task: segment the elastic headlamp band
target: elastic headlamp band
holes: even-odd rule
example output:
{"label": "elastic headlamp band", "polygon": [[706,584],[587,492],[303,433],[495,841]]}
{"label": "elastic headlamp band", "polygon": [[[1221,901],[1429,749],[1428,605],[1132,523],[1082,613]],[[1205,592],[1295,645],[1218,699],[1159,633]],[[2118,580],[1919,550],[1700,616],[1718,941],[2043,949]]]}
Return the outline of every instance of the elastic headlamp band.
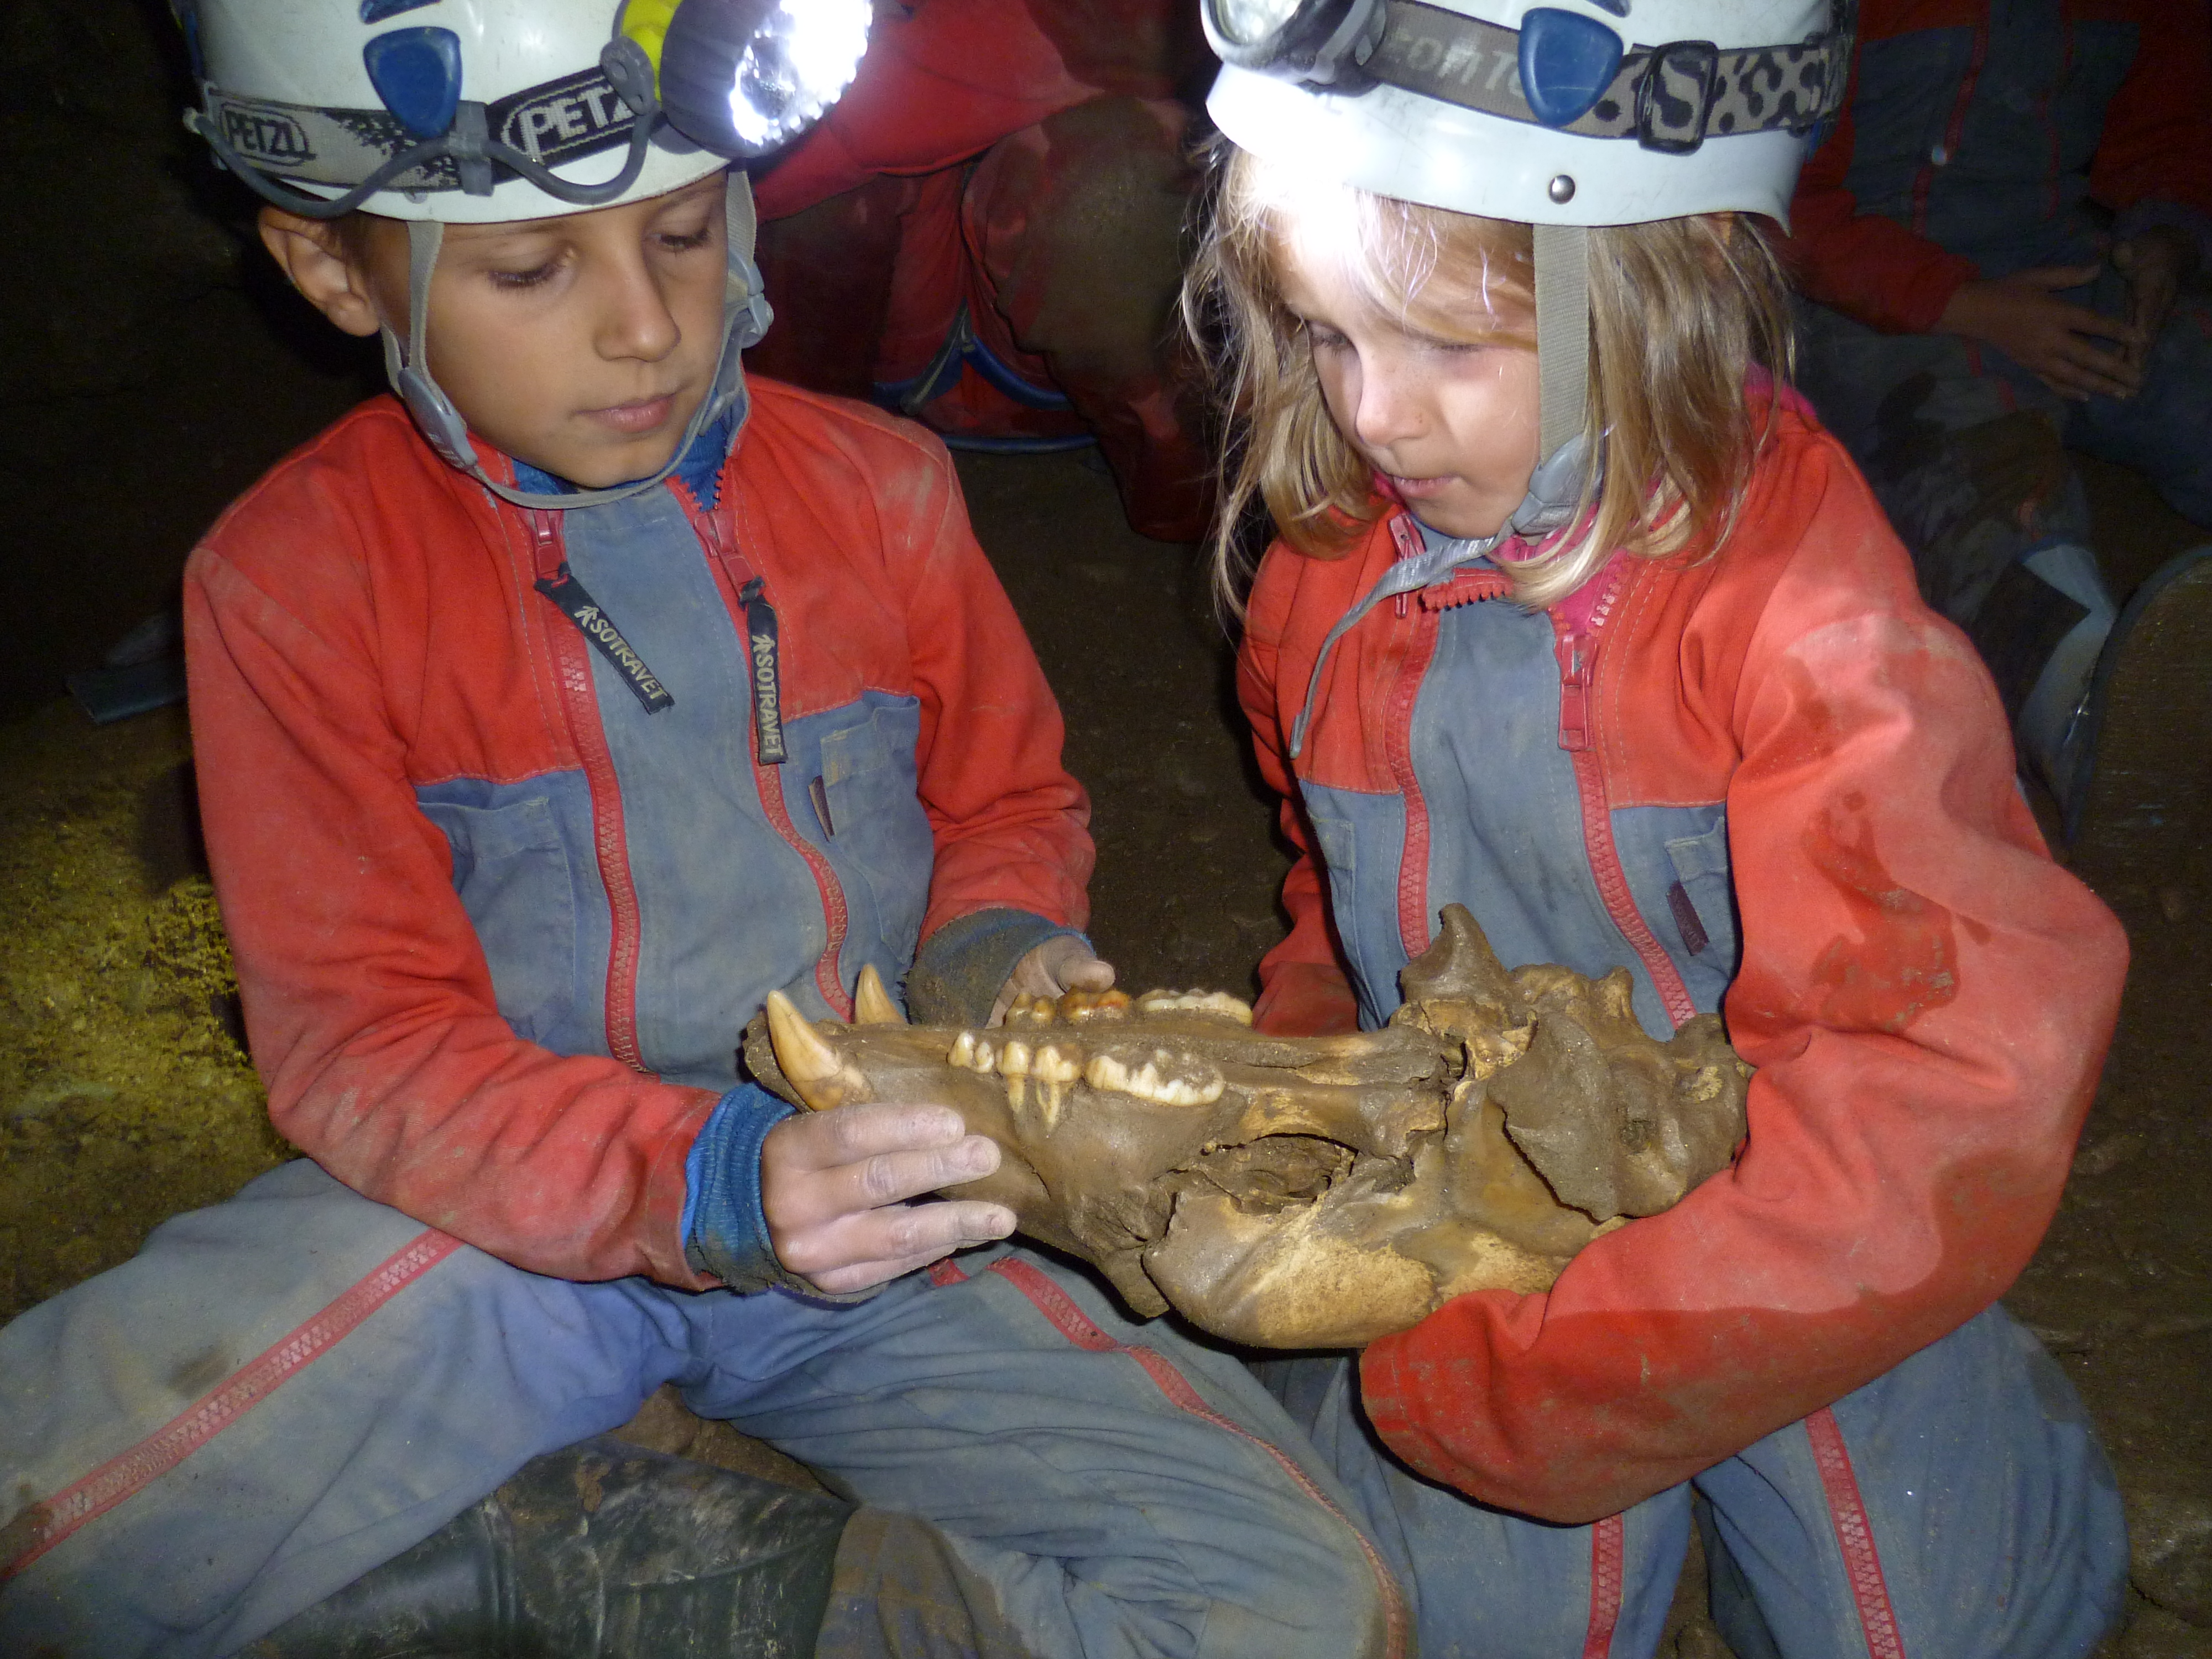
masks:
{"label": "elastic headlamp band", "polygon": [[[1673,153],[1693,152],[1706,137],[1779,130],[1808,131],[1839,108],[1846,82],[1850,34],[1838,29],[1811,42],[1722,50],[1705,41],[1680,41],[1626,51],[1605,83],[1576,98],[1584,106],[1569,119],[1547,118],[1530,101],[1523,85],[1525,42],[1548,15],[1541,9],[1528,14],[1519,31],[1415,0],[1388,0],[1380,43],[1361,67],[1363,81],[1378,82],[1492,116],[1595,138],[1632,138],[1646,148]],[[1577,35],[1603,27],[1572,14],[1552,12],[1549,17],[1572,17]]]}
{"label": "elastic headlamp band", "polygon": [[[632,187],[643,169],[660,112],[651,63],[634,41],[619,38],[603,50],[599,69],[527,89],[491,105],[459,101],[447,131],[416,143],[398,118],[381,110],[319,108],[233,97],[207,85],[205,110],[187,110],[184,124],[207,141],[222,164],[267,201],[307,218],[341,217],[382,191],[490,194],[503,171],[558,200],[586,209],[614,202]],[[629,149],[622,168],[610,179],[585,185],[560,178],[550,167],[626,143]],[[335,199],[321,197],[283,182],[284,177],[349,187]],[[563,118],[556,125],[545,118],[553,109]]]}

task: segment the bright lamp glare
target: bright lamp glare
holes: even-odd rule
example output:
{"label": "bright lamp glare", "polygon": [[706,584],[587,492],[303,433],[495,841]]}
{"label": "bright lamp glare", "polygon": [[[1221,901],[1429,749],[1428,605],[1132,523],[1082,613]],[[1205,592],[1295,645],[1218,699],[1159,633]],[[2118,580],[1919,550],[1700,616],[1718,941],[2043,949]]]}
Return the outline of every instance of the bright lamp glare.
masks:
{"label": "bright lamp glare", "polygon": [[732,128],[747,144],[763,151],[778,146],[816,119],[851,85],[866,45],[872,9],[869,0],[787,0],[771,12],[751,38],[738,61],[728,104]]}
{"label": "bright lamp glare", "polygon": [[1211,0],[1215,25],[1223,36],[1241,45],[1254,45],[1285,25],[1298,11],[1300,0]]}

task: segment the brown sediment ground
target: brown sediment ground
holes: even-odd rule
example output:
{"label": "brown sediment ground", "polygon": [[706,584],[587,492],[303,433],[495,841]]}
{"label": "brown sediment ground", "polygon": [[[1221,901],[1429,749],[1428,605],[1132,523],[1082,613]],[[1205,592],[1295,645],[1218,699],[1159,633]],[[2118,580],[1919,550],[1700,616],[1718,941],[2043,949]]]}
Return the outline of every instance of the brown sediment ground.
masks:
{"label": "brown sediment ground", "polygon": [[0,772],[10,783],[0,806],[0,1317],[6,1317],[132,1254],[152,1226],[169,1213],[217,1201],[289,1153],[267,1121],[260,1088],[238,1040],[234,981],[210,886],[194,866],[184,720],[173,709],[97,732],[70,706],[58,705],[0,732]]}

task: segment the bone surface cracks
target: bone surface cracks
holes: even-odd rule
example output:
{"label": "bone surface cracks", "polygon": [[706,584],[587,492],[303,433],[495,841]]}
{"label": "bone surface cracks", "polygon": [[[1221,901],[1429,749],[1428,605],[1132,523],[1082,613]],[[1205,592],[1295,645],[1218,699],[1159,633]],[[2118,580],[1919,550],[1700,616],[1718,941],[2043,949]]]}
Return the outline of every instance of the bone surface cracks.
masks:
{"label": "bone surface cracks", "polygon": [[1417,1322],[1448,1298],[1474,1290],[1543,1291],[1589,1240],[1632,1218],[1660,1212],[1729,1162],[1744,1133],[1748,1068],[1732,1053],[1716,1016],[1698,1016],[1662,1044],[1636,1022],[1625,969],[1595,980],[1550,964],[1506,971],[1466,910],[1448,906],[1436,942],[1401,975],[1405,1003],[1382,1030],[1316,1038],[1276,1037],[1252,1030],[1250,1006],[1223,992],[1073,993],[1058,999],[1018,998],[1001,1028],[981,1030],[908,1025],[870,968],[854,996],[858,1024],[809,1022],[780,995],[748,1032],[744,1056],[755,1076],[788,1100],[817,1110],[862,1100],[949,1104],[1003,1149],[1000,1170],[951,1192],[1006,1203],[1024,1234],[1091,1261],[1140,1316],[1175,1310],[1218,1336],[1268,1347],[1352,1347]]}

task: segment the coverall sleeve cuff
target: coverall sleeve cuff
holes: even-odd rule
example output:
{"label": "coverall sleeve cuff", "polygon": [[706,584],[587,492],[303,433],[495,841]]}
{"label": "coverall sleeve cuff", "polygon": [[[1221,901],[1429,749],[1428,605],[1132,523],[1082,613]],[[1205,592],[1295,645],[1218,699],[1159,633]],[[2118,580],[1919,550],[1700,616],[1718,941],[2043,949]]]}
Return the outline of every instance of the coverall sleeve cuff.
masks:
{"label": "coverall sleeve cuff", "polygon": [[2200,268],[2212,268],[2212,216],[2180,202],[2154,198],[2139,201],[2118,215],[2111,231],[2114,241],[2123,241],[2157,227],[2172,227],[2191,238],[2197,249]]}
{"label": "coverall sleeve cuff", "polygon": [[1084,933],[1024,909],[999,908],[977,911],[948,922],[923,943],[904,983],[911,1018],[920,1024],[979,1026],[988,1022],[1000,992],[1024,954],[1048,939],[1066,935],[1091,944]]}
{"label": "coverall sleeve cuff", "polygon": [[734,1291],[750,1291],[781,1285],[804,1288],[804,1283],[782,1267],[774,1252],[762,1203],[761,1152],[767,1133],[795,1109],[757,1084],[744,1083],[728,1091],[710,1113],[686,1158],[687,1195],[680,1224],[687,1260],[696,1271],[712,1274]]}
{"label": "coverall sleeve cuff", "polygon": [[848,1294],[826,1291],[785,1267],[774,1252],[762,1201],[762,1152],[768,1132],[796,1109],[757,1084],[744,1083],[723,1095],[695,1140],[686,1159],[687,1196],[680,1223],[687,1261],[696,1272],[711,1274],[732,1291],[751,1292],[775,1287],[819,1302],[842,1304],[865,1301],[877,1294],[880,1285]]}

